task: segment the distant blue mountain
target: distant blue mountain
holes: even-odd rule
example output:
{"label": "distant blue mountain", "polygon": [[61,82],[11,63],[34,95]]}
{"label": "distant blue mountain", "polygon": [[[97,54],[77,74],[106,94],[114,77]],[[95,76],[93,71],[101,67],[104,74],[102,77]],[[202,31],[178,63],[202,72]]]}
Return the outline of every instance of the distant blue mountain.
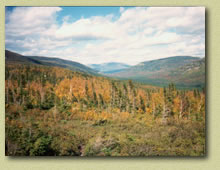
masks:
{"label": "distant blue mountain", "polygon": [[130,67],[131,66],[123,63],[114,62],[110,62],[110,63],[97,64],[93,64],[87,65],[91,68],[101,73],[107,74],[111,74],[119,72]]}

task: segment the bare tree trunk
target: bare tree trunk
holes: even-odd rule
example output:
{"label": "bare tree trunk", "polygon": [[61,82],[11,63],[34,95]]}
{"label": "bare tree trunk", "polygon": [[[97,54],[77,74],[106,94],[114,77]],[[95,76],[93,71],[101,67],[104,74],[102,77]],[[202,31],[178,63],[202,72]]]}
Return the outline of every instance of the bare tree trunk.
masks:
{"label": "bare tree trunk", "polygon": [[16,94],[13,87],[12,86],[11,92],[12,90],[12,97],[13,103],[17,103],[16,98]]}
{"label": "bare tree trunk", "polygon": [[129,99],[126,103],[126,112],[129,112]]}
{"label": "bare tree trunk", "polygon": [[182,118],[183,106],[182,100],[181,99],[180,107],[179,118]]}
{"label": "bare tree trunk", "polygon": [[134,94],[132,95],[133,99],[132,112],[134,115],[135,111],[135,99]]}
{"label": "bare tree trunk", "polygon": [[111,84],[111,90],[110,91],[111,97],[110,104],[110,108],[112,108],[113,103],[112,105],[113,101],[113,89]]}
{"label": "bare tree trunk", "polygon": [[70,82],[69,97],[70,101],[72,100],[72,83]]}
{"label": "bare tree trunk", "polygon": [[189,103],[188,113],[187,120],[190,118],[188,117],[192,115],[191,114],[190,107],[191,107]]}
{"label": "bare tree trunk", "polygon": [[201,95],[200,100],[198,104],[197,111],[199,112],[201,109],[202,97]]}
{"label": "bare tree trunk", "polygon": [[115,105],[115,90],[113,90],[113,108]]}
{"label": "bare tree trunk", "polygon": [[40,93],[41,101],[41,105],[44,101],[45,93],[43,87],[41,85],[40,89]]}
{"label": "bare tree trunk", "polygon": [[162,122],[165,126],[167,124],[168,112],[168,108],[166,108],[166,104],[164,102],[163,113]]}
{"label": "bare tree trunk", "polygon": [[153,103],[152,105],[153,113],[154,118],[155,116],[155,103]]}
{"label": "bare tree trunk", "polygon": [[119,104],[120,112],[122,111],[122,107],[121,109],[122,103],[122,99],[121,98],[123,97],[119,98]]}

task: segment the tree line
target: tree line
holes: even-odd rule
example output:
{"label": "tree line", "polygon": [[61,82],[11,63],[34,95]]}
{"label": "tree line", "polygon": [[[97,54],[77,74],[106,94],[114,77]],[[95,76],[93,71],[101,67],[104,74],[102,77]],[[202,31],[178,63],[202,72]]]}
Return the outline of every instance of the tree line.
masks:
{"label": "tree line", "polygon": [[172,83],[167,87],[162,88],[156,87],[145,87],[131,81],[121,81],[100,77],[96,77],[64,69],[53,67],[48,67],[24,65],[19,65],[16,67],[13,65],[8,65],[6,68],[5,85],[5,99],[6,107],[9,105],[16,105],[23,106],[26,110],[35,108],[39,108],[43,110],[49,110],[53,108],[56,113],[58,108],[62,111],[70,112],[74,108],[79,109],[80,112],[85,112],[88,110],[93,109],[97,112],[105,111],[110,112],[117,108],[119,112],[127,112],[131,114],[141,113],[144,114],[151,114],[156,118],[161,117],[165,120],[170,117],[175,117],[179,119],[190,118],[203,119],[205,114],[205,92],[198,89],[190,90],[177,90],[174,84]]}

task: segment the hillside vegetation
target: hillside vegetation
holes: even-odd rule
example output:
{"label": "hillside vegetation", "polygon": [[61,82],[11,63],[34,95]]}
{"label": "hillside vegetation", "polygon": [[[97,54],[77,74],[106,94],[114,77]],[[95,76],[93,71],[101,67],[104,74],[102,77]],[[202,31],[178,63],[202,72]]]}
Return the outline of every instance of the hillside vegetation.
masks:
{"label": "hillside vegetation", "polygon": [[75,71],[77,71],[81,72],[98,76],[99,74],[94,70],[84,65],[77,62],[74,62],[69,60],[65,60],[57,58],[48,57],[32,56],[24,56],[17,53],[6,50],[5,51],[5,58],[6,64],[9,63],[13,63],[18,64],[16,63],[25,64],[36,64],[46,66],[58,67],[65,68]]}
{"label": "hillside vegetation", "polygon": [[[6,62],[5,77],[5,128],[6,155],[39,156],[57,155],[64,156],[163,156],[203,156],[205,153],[205,95],[204,90],[195,89],[193,90],[177,90],[174,84],[170,84],[165,88],[139,84],[130,80],[126,81],[121,81],[103,77],[98,77],[88,74],[59,67],[46,66],[41,64],[20,64],[17,62]],[[29,58],[25,58],[29,63]]]}
{"label": "hillside vegetation", "polygon": [[122,79],[131,79],[140,82],[154,85],[163,86],[161,87],[166,86],[171,82],[175,83],[177,87],[184,88],[201,88],[205,86],[205,61],[204,57],[203,59],[197,57],[183,56],[177,56],[173,57],[170,57],[162,59],[155,60],[144,62],[141,63],[132,67],[122,70],[119,72],[111,74],[108,74],[112,77],[114,77]]}

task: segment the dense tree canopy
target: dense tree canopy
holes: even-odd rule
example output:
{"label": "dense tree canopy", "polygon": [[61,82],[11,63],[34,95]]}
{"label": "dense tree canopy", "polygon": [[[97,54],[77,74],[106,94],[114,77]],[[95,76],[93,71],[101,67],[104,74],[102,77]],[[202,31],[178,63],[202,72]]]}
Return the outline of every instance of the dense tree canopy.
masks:
{"label": "dense tree canopy", "polygon": [[[130,81],[122,81],[101,77],[97,77],[80,73],[57,67],[52,67],[32,65],[20,65],[6,64],[5,81],[5,96],[6,118],[6,155],[82,155],[82,151],[89,155],[92,153],[98,155],[91,144],[92,141],[88,141],[88,137],[83,136],[84,134],[72,124],[70,122],[75,120],[82,121],[92,121],[94,126],[101,126],[111,122],[113,127],[115,122],[132,121],[135,127],[138,122],[144,123],[143,128],[147,125],[146,127],[163,125],[168,126],[174,122],[187,122],[194,126],[201,123],[201,128],[204,128],[205,116],[205,96],[204,92],[198,89],[190,90],[177,90],[173,82],[167,87],[162,88],[144,85]],[[125,146],[120,144],[121,150],[116,151],[120,155],[125,155],[130,153],[123,150]],[[103,149],[108,149],[101,152],[112,155],[111,147],[103,146]],[[197,126],[198,131],[193,135],[205,135]],[[197,149],[194,154],[200,154],[204,152],[204,146],[198,152]],[[126,137],[126,140],[135,140],[131,137]],[[79,131],[71,132],[74,127]],[[182,155],[190,154],[184,152]],[[204,137],[199,136],[204,140]],[[187,142],[192,142],[191,139]]]}

